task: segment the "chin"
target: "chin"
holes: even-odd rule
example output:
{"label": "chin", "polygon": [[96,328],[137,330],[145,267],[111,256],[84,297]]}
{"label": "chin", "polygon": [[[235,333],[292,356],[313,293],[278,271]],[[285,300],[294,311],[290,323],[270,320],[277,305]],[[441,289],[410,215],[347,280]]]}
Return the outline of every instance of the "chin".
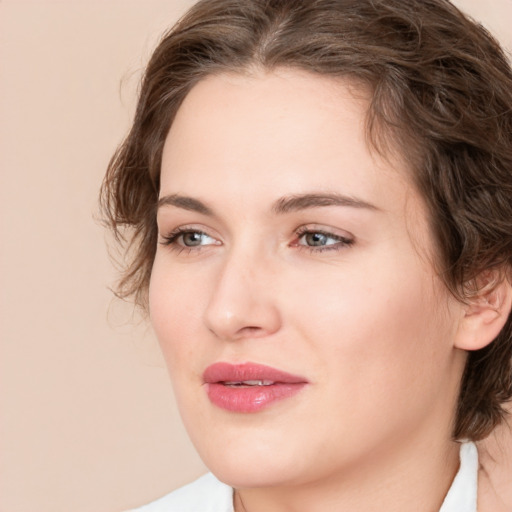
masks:
{"label": "chin", "polygon": [[297,443],[288,436],[289,444],[282,440],[287,439],[280,430],[269,432],[264,430],[250,435],[232,432],[230,435],[228,428],[227,436],[219,437],[213,436],[208,439],[202,437],[200,442],[194,443],[198,452],[206,466],[221,481],[235,488],[254,488],[280,486],[297,484],[308,480],[308,474],[312,468],[313,455],[297,448],[303,443]]}
{"label": "chin", "polygon": [[267,459],[264,463],[253,459],[249,461],[240,462],[240,459],[230,461],[228,460],[218,461],[208,466],[210,470],[219,480],[232,487],[238,489],[270,487],[290,485],[298,482],[297,468],[285,468],[281,461],[275,457]]}

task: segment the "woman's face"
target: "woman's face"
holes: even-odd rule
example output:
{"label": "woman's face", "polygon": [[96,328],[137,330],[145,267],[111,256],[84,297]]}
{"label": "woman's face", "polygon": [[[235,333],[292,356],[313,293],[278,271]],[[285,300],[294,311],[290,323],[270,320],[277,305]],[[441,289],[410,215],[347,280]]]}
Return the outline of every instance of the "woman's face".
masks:
{"label": "woman's face", "polygon": [[236,487],[302,484],[372,464],[409,445],[428,447],[433,439],[448,439],[465,355],[452,347],[463,309],[448,293],[432,268],[433,244],[424,204],[408,178],[406,165],[397,159],[379,157],[365,142],[364,120],[368,103],[360,89],[357,96],[346,82],[292,70],[248,76],[220,75],[207,78],[194,87],[181,106],[167,138],[163,154],[158,222],[159,240],[150,286],[150,314],[167,363],[184,423],[201,457],[219,478]]}

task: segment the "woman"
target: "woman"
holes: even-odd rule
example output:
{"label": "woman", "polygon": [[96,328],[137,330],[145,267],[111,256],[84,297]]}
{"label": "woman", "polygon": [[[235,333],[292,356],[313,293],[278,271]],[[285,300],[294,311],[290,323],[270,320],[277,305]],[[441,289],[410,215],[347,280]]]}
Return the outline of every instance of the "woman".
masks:
{"label": "woman", "polygon": [[485,438],[505,417],[503,405],[512,397],[512,72],[497,42],[445,0],[312,0],[203,0],[162,39],[147,68],[132,130],[110,163],[103,189],[103,204],[116,234],[128,235],[133,258],[120,285],[120,295],[132,295],[148,311],[167,362],[183,421],[198,451],[212,474],[139,510],[143,511],[275,511],[358,510],[472,512],[490,496],[482,479],[478,485],[478,456],[474,441]]}

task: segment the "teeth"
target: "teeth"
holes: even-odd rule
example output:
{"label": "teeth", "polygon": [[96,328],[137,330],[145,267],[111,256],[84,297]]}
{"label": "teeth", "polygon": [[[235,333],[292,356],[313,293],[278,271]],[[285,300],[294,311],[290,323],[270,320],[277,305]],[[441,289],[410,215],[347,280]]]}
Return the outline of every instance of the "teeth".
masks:
{"label": "teeth", "polygon": [[245,381],[228,381],[224,382],[224,385],[229,386],[235,387],[240,386],[268,386],[274,384],[274,381],[268,380],[247,380]]}

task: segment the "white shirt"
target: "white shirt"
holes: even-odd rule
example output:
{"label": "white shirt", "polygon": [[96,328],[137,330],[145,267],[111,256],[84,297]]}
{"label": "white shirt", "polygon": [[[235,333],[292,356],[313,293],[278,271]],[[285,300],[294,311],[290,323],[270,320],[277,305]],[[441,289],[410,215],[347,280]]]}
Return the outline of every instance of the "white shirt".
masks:
{"label": "white shirt", "polygon": [[[209,473],[197,480],[149,504],[133,510],[132,512],[234,512],[233,503],[233,489],[219,481],[213,474]],[[460,467],[441,507],[440,512],[477,512],[477,487],[478,465],[478,453],[475,445],[470,442],[460,444]]]}

